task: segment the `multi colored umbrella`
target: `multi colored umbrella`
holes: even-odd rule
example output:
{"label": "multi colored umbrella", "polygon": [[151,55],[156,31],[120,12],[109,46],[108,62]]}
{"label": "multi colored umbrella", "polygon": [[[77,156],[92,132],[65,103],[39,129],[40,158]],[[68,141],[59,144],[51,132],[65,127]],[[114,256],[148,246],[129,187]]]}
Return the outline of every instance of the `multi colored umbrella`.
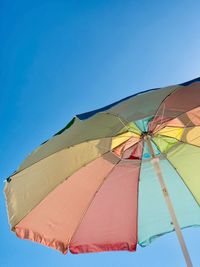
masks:
{"label": "multi colored umbrella", "polygon": [[200,225],[200,87],[200,78],[178,85],[149,90],[129,97],[97,110],[75,116],[66,127],[57,133],[49,140],[41,145],[27,157],[16,172],[7,179],[5,189],[10,225],[17,236],[23,239],[29,239],[56,249],[66,254],[69,249],[72,253],[78,253],[121,250],[135,251],[137,245],[146,246],[158,237],[166,233],[176,230],[188,266],[192,266],[180,228]]}

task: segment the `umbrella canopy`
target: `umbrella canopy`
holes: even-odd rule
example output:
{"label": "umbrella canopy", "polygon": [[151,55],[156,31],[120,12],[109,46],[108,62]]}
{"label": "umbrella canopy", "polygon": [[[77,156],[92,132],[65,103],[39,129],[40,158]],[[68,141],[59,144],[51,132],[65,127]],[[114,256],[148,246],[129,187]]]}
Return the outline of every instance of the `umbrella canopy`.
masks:
{"label": "umbrella canopy", "polygon": [[[159,236],[180,228],[200,225],[200,128],[200,78],[183,84],[162,88],[152,89],[129,97],[97,110],[75,116],[67,126],[41,145],[28,156],[13,175],[7,179],[5,190],[10,224],[12,229],[19,238],[31,240],[57,249],[64,253],[69,250],[74,253],[120,250],[136,251],[136,245],[146,246]],[[173,214],[177,216],[178,222],[174,219]]]}

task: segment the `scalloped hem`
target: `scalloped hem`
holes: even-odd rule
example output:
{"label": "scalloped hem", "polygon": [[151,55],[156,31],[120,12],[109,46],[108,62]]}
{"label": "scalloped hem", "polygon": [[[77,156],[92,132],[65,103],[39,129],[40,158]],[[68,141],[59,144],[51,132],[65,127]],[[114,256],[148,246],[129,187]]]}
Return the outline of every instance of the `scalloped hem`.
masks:
{"label": "scalloped hem", "polygon": [[57,250],[64,254],[68,253],[68,247],[72,254],[89,253],[101,252],[116,251],[128,251],[132,252],[136,251],[137,244],[130,244],[126,242],[122,242],[113,244],[96,244],[86,245],[72,246],[74,245],[69,246],[61,241],[53,239],[51,240],[47,238],[46,238],[38,233],[31,231],[33,230],[26,229],[22,229],[18,227],[14,227],[14,231],[19,238],[29,240]]}
{"label": "scalloped hem", "polygon": [[120,242],[122,243],[108,244],[95,244],[88,245],[70,246],[69,248],[70,252],[74,254],[85,253],[105,252],[112,251],[128,251],[132,252],[136,251],[136,248],[137,244],[129,244],[126,242]]}
{"label": "scalloped hem", "polygon": [[16,226],[14,230],[15,232],[17,237],[18,237],[21,239],[27,239],[37,243],[39,243],[43,245],[47,246],[60,251],[61,253],[66,254],[68,251],[68,245],[64,243],[61,241],[53,239],[51,240],[47,238],[46,238],[38,233],[32,231],[28,229],[21,229],[17,227]]}

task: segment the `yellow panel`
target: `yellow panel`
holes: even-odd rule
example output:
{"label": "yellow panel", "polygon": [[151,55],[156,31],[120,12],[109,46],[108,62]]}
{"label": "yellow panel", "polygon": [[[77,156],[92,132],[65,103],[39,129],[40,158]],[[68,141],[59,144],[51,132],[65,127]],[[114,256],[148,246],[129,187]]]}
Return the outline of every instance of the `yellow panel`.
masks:
{"label": "yellow panel", "polygon": [[174,138],[178,140],[180,140],[182,136],[184,129],[185,128],[173,127],[166,127],[164,128],[157,132],[157,134],[162,135],[163,135]]}
{"label": "yellow panel", "polygon": [[113,149],[123,143],[128,140],[132,137],[134,137],[138,138],[139,141],[140,136],[132,132],[127,132],[122,134],[121,134],[112,138],[112,142],[111,149]]}
{"label": "yellow panel", "polygon": [[182,141],[188,143],[198,146],[200,146],[200,126],[195,127],[187,128],[186,128],[183,134]]}

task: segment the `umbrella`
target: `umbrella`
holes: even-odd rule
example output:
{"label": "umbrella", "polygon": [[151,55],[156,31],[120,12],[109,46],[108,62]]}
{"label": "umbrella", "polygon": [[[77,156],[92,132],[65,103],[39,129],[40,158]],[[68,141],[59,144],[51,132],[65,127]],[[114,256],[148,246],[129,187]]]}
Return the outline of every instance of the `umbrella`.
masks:
{"label": "umbrella", "polygon": [[199,177],[200,167],[200,78],[193,80],[182,84],[148,90],[128,97],[105,107],[89,112],[77,115],[60,131],[33,151],[22,163],[16,172],[11,175],[6,181],[5,190],[10,226],[19,238],[31,240],[56,249],[65,254],[68,250],[74,253],[79,253],[122,250],[135,251],[138,244],[144,247],[149,245],[154,239],[175,229],[188,267],[192,265],[182,234],[181,229],[187,227],[200,225],[200,181]]}

